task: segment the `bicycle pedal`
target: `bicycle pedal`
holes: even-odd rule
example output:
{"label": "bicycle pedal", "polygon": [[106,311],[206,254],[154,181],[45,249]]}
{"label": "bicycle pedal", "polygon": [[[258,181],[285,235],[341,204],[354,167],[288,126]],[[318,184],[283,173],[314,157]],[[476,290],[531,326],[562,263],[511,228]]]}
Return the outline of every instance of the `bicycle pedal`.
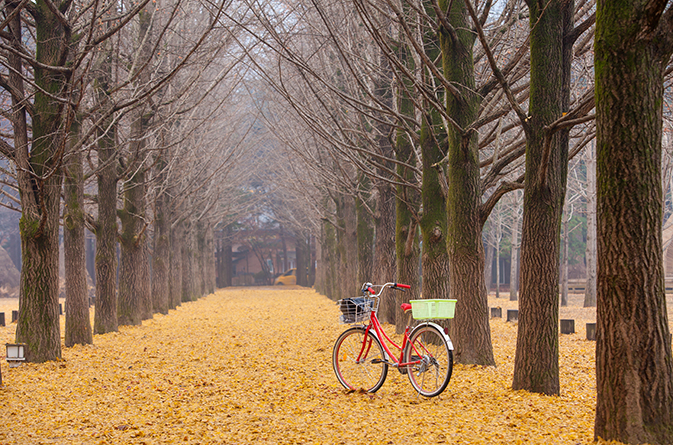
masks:
{"label": "bicycle pedal", "polygon": [[386,361],[381,359],[373,359],[372,358],[371,363],[374,364],[386,363]]}

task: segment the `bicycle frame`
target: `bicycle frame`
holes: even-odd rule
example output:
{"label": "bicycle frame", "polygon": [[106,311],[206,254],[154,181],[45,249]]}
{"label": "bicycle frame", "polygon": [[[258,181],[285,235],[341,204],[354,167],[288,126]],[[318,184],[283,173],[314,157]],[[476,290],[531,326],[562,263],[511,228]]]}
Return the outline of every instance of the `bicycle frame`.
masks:
{"label": "bicycle frame", "polygon": [[[372,327],[376,336],[380,341],[386,355],[385,359],[388,365],[401,369],[411,365],[419,364],[422,360],[417,360],[409,362],[403,362],[405,348],[409,340],[409,335],[411,328],[408,323],[405,329],[401,346],[396,344],[385,332],[377,316],[377,310],[373,310],[370,316],[370,323],[366,325],[365,330],[366,330],[361,351],[357,359],[359,362],[364,354],[365,358],[370,350],[371,345],[367,346],[367,333],[371,331]],[[373,294],[371,297],[376,298],[380,300],[380,296],[385,288],[391,286],[395,286],[395,283],[387,283],[381,286],[381,290],[376,295],[371,286],[366,290]],[[388,346],[389,343],[401,352],[398,360]],[[422,355],[413,345],[415,356],[423,356]],[[376,306],[378,310],[378,303]]]}

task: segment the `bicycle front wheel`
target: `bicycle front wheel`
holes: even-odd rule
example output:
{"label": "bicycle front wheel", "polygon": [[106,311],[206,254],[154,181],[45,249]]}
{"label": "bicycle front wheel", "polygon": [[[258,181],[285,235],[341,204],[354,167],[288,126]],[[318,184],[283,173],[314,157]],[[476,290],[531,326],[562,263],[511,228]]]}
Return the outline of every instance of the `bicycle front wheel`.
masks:
{"label": "bicycle front wheel", "polygon": [[386,378],[388,369],[382,345],[378,339],[371,331],[367,331],[361,327],[354,327],[343,332],[334,345],[332,360],[335,373],[339,381],[346,389],[355,390],[361,390],[371,393],[376,392],[383,384]]}
{"label": "bicycle front wheel", "polygon": [[433,397],[442,393],[448,384],[452,374],[453,362],[453,355],[443,334],[435,326],[424,324],[418,326],[411,332],[407,346],[404,353],[404,359],[405,363],[414,362],[419,362],[413,365],[409,365],[407,374],[411,384],[417,392],[426,397]]}

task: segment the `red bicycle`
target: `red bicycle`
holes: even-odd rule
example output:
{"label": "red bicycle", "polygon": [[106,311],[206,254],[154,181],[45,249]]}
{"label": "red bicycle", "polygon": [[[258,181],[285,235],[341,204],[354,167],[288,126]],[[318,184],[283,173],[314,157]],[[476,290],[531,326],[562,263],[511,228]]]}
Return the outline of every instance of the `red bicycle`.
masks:
{"label": "red bicycle", "polygon": [[[453,318],[456,300],[416,300],[400,305],[406,314],[411,312],[414,319],[424,320],[413,328],[407,323],[401,345],[397,345],[385,332],[377,317],[381,294],[386,288],[403,291],[412,287],[398,283],[388,283],[376,286],[366,282],[362,287],[362,297],[343,299],[338,301],[342,314],[340,318],[341,323],[357,324],[342,333],[335,343],[332,357],[333,367],[339,381],[346,389],[361,390],[371,393],[377,392],[386,380],[389,365],[396,368],[403,374],[407,374],[411,384],[418,393],[427,397],[433,397],[442,393],[448,384],[452,374],[453,362],[453,346],[450,338],[442,327],[427,320],[437,318]],[[389,345],[400,351],[398,359],[391,351]]]}

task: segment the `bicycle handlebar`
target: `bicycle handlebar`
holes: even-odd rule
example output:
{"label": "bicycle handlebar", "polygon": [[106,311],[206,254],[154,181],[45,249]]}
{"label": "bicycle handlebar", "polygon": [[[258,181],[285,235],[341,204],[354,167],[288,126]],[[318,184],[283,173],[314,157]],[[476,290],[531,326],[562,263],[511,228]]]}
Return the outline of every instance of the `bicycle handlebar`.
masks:
{"label": "bicycle handlebar", "polygon": [[[379,296],[386,287],[390,287],[391,289],[405,291],[412,288],[410,285],[399,283],[394,283],[390,282],[383,285],[374,285],[370,283],[364,283],[362,287],[363,294],[364,293],[368,292],[374,296]],[[374,288],[380,288],[378,294]]]}

